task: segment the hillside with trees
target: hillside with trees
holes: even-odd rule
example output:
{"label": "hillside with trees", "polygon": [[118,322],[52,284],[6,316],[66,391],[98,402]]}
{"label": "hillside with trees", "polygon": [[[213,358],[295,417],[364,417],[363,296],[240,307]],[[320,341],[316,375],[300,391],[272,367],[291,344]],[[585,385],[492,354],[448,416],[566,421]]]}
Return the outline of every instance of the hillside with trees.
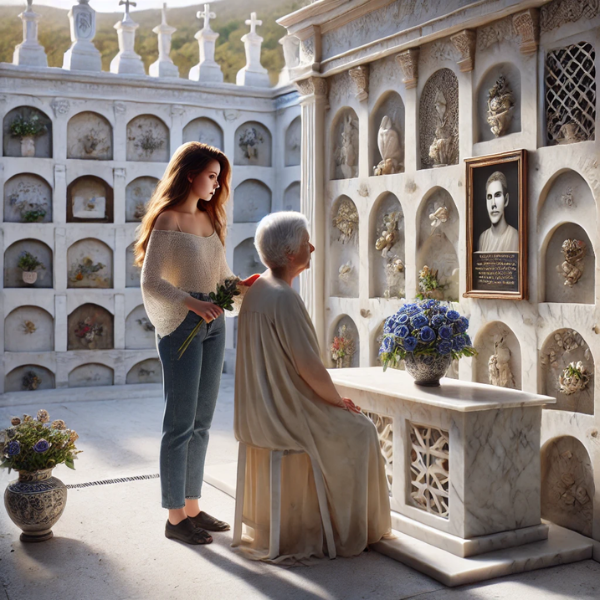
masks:
{"label": "hillside with trees", "polygon": [[[250,16],[250,11],[255,11],[264,24],[256,29],[264,39],[262,47],[262,64],[268,70],[273,84],[277,82],[279,72],[284,65],[282,48],[278,42],[286,33],[285,29],[276,23],[276,19],[309,4],[311,0],[227,0],[210,6],[217,15],[211,22],[211,28],[220,34],[217,41],[215,59],[221,66],[225,81],[235,83],[236,72],[245,65],[245,53],[241,37],[250,30],[245,22]],[[203,24],[196,16],[202,4],[196,2],[193,6],[169,9],[167,15],[169,24],[177,28],[172,40],[172,59],[179,69],[180,76],[187,79],[189,71],[199,60],[198,43],[194,36]],[[70,46],[68,11],[34,4],[34,10],[42,16],[39,26],[39,41],[45,47],[49,66],[62,67],[64,53]],[[149,66],[158,58],[157,35],[151,31],[161,20],[161,10],[154,9],[131,12],[132,18],[140,25],[136,32],[136,52],[141,55],[147,71]],[[18,15],[23,9],[11,6],[0,6],[0,62],[12,63],[14,47],[22,41],[22,25]],[[117,33],[113,25],[122,18],[122,12],[96,14],[97,30],[94,43],[101,53],[103,70],[108,71],[111,59],[118,53]],[[117,0],[113,4],[119,6]],[[142,6],[143,0],[137,5]]]}

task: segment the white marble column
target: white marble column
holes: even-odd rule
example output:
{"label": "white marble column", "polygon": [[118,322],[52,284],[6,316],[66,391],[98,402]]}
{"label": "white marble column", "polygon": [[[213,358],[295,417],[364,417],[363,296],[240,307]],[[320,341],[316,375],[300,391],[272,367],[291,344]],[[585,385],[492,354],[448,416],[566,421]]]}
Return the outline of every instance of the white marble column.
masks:
{"label": "white marble column", "polygon": [[78,4],[72,7],[68,14],[70,22],[70,29],[72,45],[68,51],[64,54],[63,69],[72,70],[94,71],[99,72],[102,70],[100,53],[92,43],[95,33],[96,26],[95,19],[95,12],[89,5],[89,0],[78,0]]}
{"label": "white marble column", "polygon": [[38,43],[38,22],[40,18],[39,14],[34,12],[32,6],[32,0],[26,0],[26,8],[19,16],[23,22],[23,42],[16,47],[13,56],[13,64],[40,67],[47,67],[47,57],[44,48]]}
{"label": "white marble column", "polygon": [[114,289],[124,289],[126,286],[126,266],[127,254],[126,233],[124,225],[115,229],[115,245],[113,255],[113,265]]}
{"label": "white marble column", "polygon": [[113,206],[114,224],[125,224],[126,202],[126,170],[122,168],[113,168]]}
{"label": "white marble column", "polygon": [[199,64],[193,67],[189,73],[189,79],[203,83],[210,82],[215,82],[219,83],[223,82],[223,75],[220,65],[214,60],[215,50],[215,44],[219,34],[213,31],[210,26],[210,19],[216,18],[216,14],[210,11],[210,6],[207,2],[204,6],[204,11],[197,12],[197,18],[204,20],[204,27],[195,36],[199,43]]}
{"label": "white marble column", "polygon": [[[301,212],[309,219],[310,235],[317,252],[325,253],[325,225],[324,172],[325,164],[324,149],[325,139],[324,112],[328,108],[327,91],[327,80],[313,77],[296,83],[301,96],[302,132],[302,146],[304,153],[301,170]],[[300,275],[300,292],[316,330],[321,352],[325,352],[324,294],[325,286],[325,260],[316,260],[311,263],[311,268]]]}
{"label": "white marble column", "polygon": [[125,298],[124,294],[115,294],[114,315],[114,349],[125,349]]}
{"label": "white marble column", "polygon": [[112,60],[110,66],[110,72],[118,74],[126,74],[145,75],[144,65],[139,55],[134,51],[135,37],[135,32],[139,26],[130,16],[129,11],[130,5],[136,6],[136,3],[129,0],[121,0],[119,5],[125,5],[125,12],[122,20],[116,23],[114,26],[118,33],[119,52]]}
{"label": "white marble column", "polygon": [[67,198],[66,169],[65,165],[56,164],[54,167],[54,178],[53,201],[52,208],[53,222],[57,224],[62,224],[66,223],[67,203]]}
{"label": "white marble column", "polygon": [[300,59],[299,52],[300,42],[299,38],[293,35],[287,35],[279,40],[279,44],[282,46],[284,55],[285,65],[280,74],[279,81],[279,85],[287,84],[291,78],[291,70],[299,66]]}
{"label": "white marble column", "polygon": [[170,151],[171,157],[183,142],[183,121],[185,113],[185,107],[181,105],[176,104],[171,106],[171,120],[170,143],[171,144]]}
{"label": "white marble column", "polygon": [[55,315],[54,320],[55,334],[55,352],[67,352],[68,323],[67,298],[65,294],[57,294],[55,297]]}
{"label": "white marble column", "polygon": [[270,87],[270,81],[268,71],[261,64],[261,49],[263,38],[256,33],[256,26],[262,25],[262,21],[258,20],[256,12],[251,12],[251,20],[246,20],[245,24],[251,26],[251,31],[240,39],[245,43],[246,65],[236,74],[236,84],[263,87]]}
{"label": "white marble column", "polygon": [[64,227],[59,227],[55,229],[55,236],[53,260],[54,288],[56,292],[66,292],[67,288],[67,273],[68,269],[67,258],[67,253],[66,230]]}
{"label": "white marble column", "polygon": [[159,55],[158,60],[149,66],[149,75],[153,77],[179,77],[179,70],[170,57],[171,43],[172,35],[177,29],[167,24],[166,15],[167,5],[165,1],[162,11],[162,23],[152,30],[158,35],[158,43]]}

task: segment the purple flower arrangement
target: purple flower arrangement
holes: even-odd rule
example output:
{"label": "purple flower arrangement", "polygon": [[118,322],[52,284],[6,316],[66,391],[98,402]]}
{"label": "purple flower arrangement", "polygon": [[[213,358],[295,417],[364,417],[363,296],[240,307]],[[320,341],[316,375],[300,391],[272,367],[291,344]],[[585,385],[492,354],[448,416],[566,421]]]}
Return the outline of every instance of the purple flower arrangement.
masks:
{"label": "purple flower arrangement", "polygon": [[384,326],[384,335],[379,352],[384,371],[390,366],[396,367],[408,354],[438,356],[450,355],[453,359],[475,355],[476,351],[467,332],[469,321],[457,311],[437,300],[428,299],[402,305],[398,312],[386,319]]}

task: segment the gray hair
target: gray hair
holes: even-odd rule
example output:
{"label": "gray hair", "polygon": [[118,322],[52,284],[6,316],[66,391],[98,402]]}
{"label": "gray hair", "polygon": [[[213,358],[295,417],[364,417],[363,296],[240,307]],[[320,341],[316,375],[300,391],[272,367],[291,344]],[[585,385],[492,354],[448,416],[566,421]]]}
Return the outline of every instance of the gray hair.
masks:
{"label": "gray hair", "polygon": [[269,214],[260,221],[256,231],[254,243],[262,262],[267,268],[274,269],[285,267],[289,261],[287,255],[297,253],[301,245],[304,233],[308,231],[308,221],[304,215],[295,211],[284,211]]}

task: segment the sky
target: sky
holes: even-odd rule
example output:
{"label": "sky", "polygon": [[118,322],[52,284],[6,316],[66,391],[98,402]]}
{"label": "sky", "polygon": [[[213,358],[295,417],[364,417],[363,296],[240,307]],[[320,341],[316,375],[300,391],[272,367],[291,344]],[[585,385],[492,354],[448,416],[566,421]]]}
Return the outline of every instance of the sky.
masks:
{"label": "sky", "polygon": [[[125,7],[119,5],[119,0],[91,0],[90,5],[96,12],[108,12],[110,13],[122,11]],[[34,0],[33,3],[34,10],[36,5],[52,6],[57,8],[70,9],[73,5],[77,4],[77,0]],[[157,8],[162,8],[163,0],[139,0],[137,8],[131,5],[131,13],[138,9],[143,10]],[[181,7],[194,5],[200,7],[204,3],[202,0],[194,2],[193,0],[167,0],[168,7]],[[0,6],[26,6],[25,0],[0,0]],[[212,4],[216,1],[207,0]]]}

